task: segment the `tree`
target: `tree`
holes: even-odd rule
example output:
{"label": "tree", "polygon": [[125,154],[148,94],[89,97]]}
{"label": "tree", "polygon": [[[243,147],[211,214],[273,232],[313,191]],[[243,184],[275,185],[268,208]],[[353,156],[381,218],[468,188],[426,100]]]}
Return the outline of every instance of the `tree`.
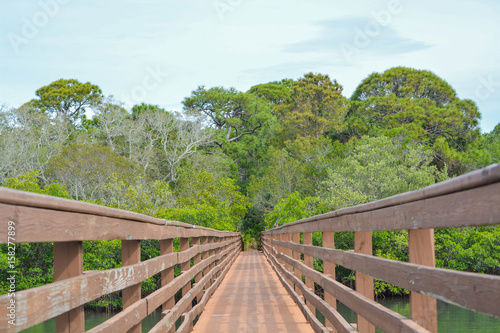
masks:
{"label": "tree", "polygon": [[435,162],[441,165],[447,164],[453,174],[462,171],[459,164],[460,154],[464,152],[471,143],[478,139],[480,135],[479,125],[480,114],[475,103],[470,100],[460,100],[451,86],[430,71],[399,67],[388,69],[383,73],[373,73],[360,84],[352,95],[353,106],[348,113],[349,136],[376,135],[386,135],[392,137],[403,137],[408,141],[413,141],[433,147],[438,143],[439,149],[435,149],[436,155]]}
{"label": "tree", "polygon": [[328,75],[308,73],[304,75],[305,76],[292,84],[289,100],[281,105],[278,111],[284,119],[284,128],[288,133],[288,137],[293,139],[300,136],[304,137],[309,136],[319,139],[322,136],[332,131],[339,130],[343,119],[348,110],[349,102],[342,94],[342,87],[335,79],[333,83]]}
{"label": "tree", "polygon": [[446,172],[438,171],[436,166],[432,166],[432,153],[421,145],[411,144],[406,145],[399,140],[381,136],[372,138],[364,137],[357,142],[350,143],[351,151],[346,153],[345,158],[336,162],[328,171],[328,177],[323,183],[323,187],[319,196],[328,204],[331,209],[338,209],[382,199],[396,194],[419,189],[447,178]]}
{"label": "tree", "polygon": [[61,119],[67,124],[75,124],[81,119],[85,112],[85,107],[92,107],[101,103],[103,96],[100,88],[96,85],[89,83],[82,83],[73,79],[60,79],[52,83],[37,90],[36,95],[39,99],[32,99],[29,103],[38,109],[48,113],[51,117]]}
{"label": "tree", "polygon": [[172,209],[166,209],[158,215],[164,218],[176,220],[221,230],[229,230],[233,231],[237,229],[248,210],[251,205],[247,197],[240,193],[239,189],[234,179],[226,178],[215,179],[213,175],[205,170],[197,170],[190,168],[185,168],[180,173],[177,185],[174,189],[177,201],[177,207]]}
{"label": "tree", "polygon": [[197,90],[193,91],[190,97],[184,99],[183,103],[185,111],[189,113],[203,116],[205,121],[208,126],[217,130],[218,134],[215,143],[221,147],[226,144],[240,140],[243,136],[254,134],[264,123],[270,115],[269,106],[264,100],[250,93],[242,93],[233,88],[227,89],[220,87],[211,88],[207,90],[201,85]]}
{"label": "tree", "polygon": [[263,84],[256,85],[251,87],[248,92],[262,98],[266,99],[271,105],[276,106],[281,104],[287,101],[290,97],[291,88],[294,82],[292,79],[284,79],[281,81],[276,81]]}
{"label": "tree", "polygon": [[47,165],[52,158],[60,153],[73,131],[62,122],[57,119],[51,121],[47,114],[38,111],[28,105],[24,105],[19,108],[11,110],[1,114],[3,120],[0,135],[0,183],[10,177],[14,177],[24,172],[39,170],[38,176],[44,181],[47,181],[46,174]]}
{"label": "tree", "polygon": [[133,184],[139,172],[137,167],[124,157],[116,155],[107,147],[96,144],[90,145],[75,144],[64,147],[60,155],[50,161],[47,172],[49,178],[58,182],[66,186],[71,196],[77,200],[102,199],[104,196],[104,185],[111,183],[114,178],[121,180],[126,184]]}

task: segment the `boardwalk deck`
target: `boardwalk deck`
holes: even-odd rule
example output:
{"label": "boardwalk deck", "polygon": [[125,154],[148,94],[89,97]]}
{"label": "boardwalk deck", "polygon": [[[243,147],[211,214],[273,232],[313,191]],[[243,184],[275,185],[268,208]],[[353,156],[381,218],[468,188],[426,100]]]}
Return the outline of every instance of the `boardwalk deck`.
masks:
{"label": "boardwalk deck", "polygon": [[262,253],[255,251],[241,253],[227,274],[225,278],[210,300],[195,327],[193,332],[199,333],[204,332],[228,332],[241,333],[266,332],[270,333],[285,332],[314,332],[281,283]]}

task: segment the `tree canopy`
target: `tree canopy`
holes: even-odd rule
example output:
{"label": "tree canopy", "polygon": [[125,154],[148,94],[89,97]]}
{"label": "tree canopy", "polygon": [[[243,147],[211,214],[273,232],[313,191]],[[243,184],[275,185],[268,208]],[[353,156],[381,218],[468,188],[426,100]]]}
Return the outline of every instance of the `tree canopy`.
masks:
{"label": "tree canopy", "polygon": [[65,122],[74,124],[84,116],[86,107],[92,107],[98,105],[102,100],[103,96],[100,88],[96,85],[89,83],[82,83],[77,80],[71,79],[60,79],[52,83],[37,90],[36,95],[39,99],[33,99],[30,104],[40,110],[47,113],[53,117],[59,118]]}

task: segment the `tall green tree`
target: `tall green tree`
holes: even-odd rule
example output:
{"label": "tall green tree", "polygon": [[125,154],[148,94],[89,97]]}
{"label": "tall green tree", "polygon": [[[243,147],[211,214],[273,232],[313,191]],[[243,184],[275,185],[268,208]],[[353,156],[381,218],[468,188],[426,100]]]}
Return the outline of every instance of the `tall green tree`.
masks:
{"label": "tall green tree", "polygon": [[436,154],[435,162],[441,165],[445,162],[453,174],[459,173],[463,171],[460,165],[461,154],[466,150],[468,146],[480,137],[479,122],[480,114],[475,103],[470,100],[462,100],[458,98],[454,89],[446,82],[430,71],[401,67],[394,67],[382,73],[374,73],[362,81],[353,94],[351,98],[353,105],[349,112],[348,128],[349,136],[376,135],[386,135],[392,137],[404,137],[408,141],[413,141],[433,147]]}
{"label": "tall green tree", "polygon": [[38,99],[32,99],[29,103],[38,109],[46,112],[54,118],[59,118],[68,124],[75,124],[83,118],[86,107],[94,107],[102,102],[103,96],[101,89],[96,85],[91,84],[90,82],[82,83],[74,79],[60,79],[46,86],[42,87],[35,92]]}
{"label": "tall green tree", "polygon": [[257,130],[261,128],[266,120],[269,118],[270,112],[268,103],[253,94],[240,92],[233,88],[226,89],[221,87],[214,87],[207,90],[201,85],[197,90],[193,91],[190,97],[184,99],[183,103],[185,111],[189,113],[203,116],[207,125],[217,130],[216,145],[222,147],[226,144],[241,140],[243,136],[255,134]]}
{"label": "tall green tree", "polygon": [[304,75],[305,76],[292,84],[288,101],[282,104],[278,110],[284,120],[284,128],[288,134],[287,136],[292,140],[297,137],[305,137],[309,136],[318,139],[322,136],[330,132],[340,130],[343,119],[348,110],[349,102],[342,94],[343,87],[335,80],[332,81],[328,75],[308,73]]}

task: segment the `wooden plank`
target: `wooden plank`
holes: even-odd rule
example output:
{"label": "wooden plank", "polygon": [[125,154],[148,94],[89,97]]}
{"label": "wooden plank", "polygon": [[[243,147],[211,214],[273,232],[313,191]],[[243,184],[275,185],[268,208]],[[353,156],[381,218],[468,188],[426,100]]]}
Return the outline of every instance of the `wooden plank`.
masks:
{"label": "wooden plank", "polygon": [[219,286],[239,254],[239,249],[238,252],[235,256],[226,266],[222,267],[222,272],[218,278],[214,282],[211,287],[207,288],[207,290],[204,295],[199,301],[197,305],[191,309],[188,313],[184,314],[184,318],[183,323],[177,331],[179,333],[192,331],[193,327],[193,321],[196,317],[202,313],[206,304],[215,291]]}
{"label": "wooden plank", "polygon": [[[123,240],[168,239],[182,237],[197,237],[205,235],[210,236],[228,234],[215,230],[211,231],[200,228],[193,228],[189,229],[170,226],[163,226],[154,224],[93,215],[19,206],[0,204],[0,216],[7,221],[11,220],[16,222],[16,242],[42,242],[96,240],[113,240],[118,239]],[[6,242],[7,237],[7,228],[0,228],[0,243]]]}
{"label": "wooden plank", "polygon": [[495,225],[500,223],[500,183],[495,183],[490,185],[464,191],[375,210],[338,216],[325,217],[308,223],[294,224],[290,223],[278,228],[264,232],[264,235],[303,232],[324,232],[357,231],[409,230],[420,229],[458,227],[489,225]]}
{"label": "wooden plank", "polygon": [[[324,248],[328,248],[335,249],[334,233],[332,232],[323,232],[322,237],[322,243]],[[335,263],[330,262],[323,259],[323,273],[328,276],[330,276],[334,281],[336,278]],[[324,299],[333,309],[337,309],[336,298],[324,290]],[[333,332],[337,332],[336,331],[332,323],[327,320],[325,326],[332,328]]]}
{"label": "wooden plank", "polygon": [[[79,276],[83,274],[83,242],[56,242],[53,244],[54,256],[54,281],[60,281]],[[56,333],[79,333],[85,330],[85,323],[84,310],[83,305],[71,310],[56,317]],[[44,311],[44,309],[40,307],[39,311]],[[70,290],[68,291],[71,293],[74,291]]]}
{"label": "wooden plank", "polygon": [[[374,300],[373,281],[373,277],[364,274],[357,271],[355,274],[356,278],[356,291],[370,300]],[[354,240],[355,252],[367,255],[372,255],[372,232],[354,232]],[[358,314],[357,317],[357,325],[359,333],[375,333],[375,327],[367,320]]]}
{"label": "wooden plank", "polygon": [[161,304],[171,297],[173,297],[177,291],[185,285],[189,281],[200,271],[207,268],[211,264],[218,258],[222,258],[222,256],[229,253],[235,249],[238,245],[233,245],[228,249],[221,253],[211,257],[203,260],[198,264],[192,267],[189,271],[184,274],[179,276],[176,278],[166,286],[159,289],[154,292],[146,297],[148,301],[148,314],[150,314],[156,310]]}
{"label": "wooden plank", "polygon": [[[141,261],[141,248],[140,241],[136,240],[122,240],[122,267],[136,264]],[[141,300],[141,282],[123,289],[122,292],[122,297],[123,309],[126,309],[135,303]],[[130,333],[141,333],[142,329],[141,322],[127,331]]]}
{"label": "wooden plank", "polygon": [[[312,233],[303,233],[303,244],[306,245],[312,245]],[[304,255],[304,264],[308,267],[313,268],[313,257],[309,255],[305,254]],[[306,276],[305,280],[305,284],[311,291],[314,295],[315,291],[314,282],[308,278]],[[307,304],[312,313],[315,314],[315,309],[313,305],[309,302],[307,302]]]}
{"label": "wooden plank", "polygon": [[21,191],[0,187],[0,203],[11,205],[32,207],[35,208],[42,208],[57,211],[62,211],[102,216],[134,221],[154,224],[164,226],[172,226],[186,228],[194,228],[211,232],[217,232],[213,234],[221,235],[226,234],[226,235],[235,234],[234,232],[226,231],[221,231],[189,224],[177,221],[171,221],[157,218],[133,212],[88,203],[80,201]]}
{"label": "wooden plank", "polygon": [[[42,322],[82,305],[103,295],[111,293],[139,283],[144,280],[160,272],[164,269],[173,266],[178,263],[178,253],[172,253],[147,260],[136,265],[104,271],[96,271],[62,281],[16,293],[17,329],[24,329]],[[8,295],[2,295],[0,299],[0,309],[6,309],[9,302]],[[37,307],[30,306],[36,304],[45,311],[39,311]],[[199,250],[207,250],[207,247],[203,248],[200,246]],[[66,290],[74,290],[69,295]],[[4,323],[0,321],[0,330]]]}
{"label": "wooden plank", "polygon": [[[208,238],[206,237],[200,237],[200,244],[203,245],[207,244],[208,242]],[[201,254],[202,261],[206,259],[208,255],[208,251],[204,251]],[[197,299],[201,299],[203,296],[204,291],[197,295]],[[200,274],[200,280],[203,276],[203,271],[201,271]],[[198,281],[198,280],[199,279],[195,280]]]}
{"label": "wooden plank", "polygon": [[226,265],[228,265],[231,260],[235,258],[239,252],[239,249],[234,249],[232,254],[225,259],[221,265],[216,266],[206,275],[202,279],[198,285],[193,288],[193,292],[183,295],[183,298],[175,305],[173,309],[166,314],[149,332],[152,333],[168,331],[174,327],[177,320],[183,314],[186,309],[190,309],[192,300],[198,293],[202,290],[203,286],[208,285],[208,283],[218,271]]}
{"label": "wooden plank", "polygon": [[[89,333],[103,332],[107,332],[111,333],[116,332],[124,332],[141,321],[156,310],[156,309],[168,299],[172,299],[176,292],[199,271],[208,265],[208,261],[205,261],[193,266],[190,271],[185,274],[178,277],[172,281],[166,286],[159,289],[145,298],[135,303],[134,304],[105,322],[90,330]],[[215,260],[215,257],[214,257],[208,260]],[[236,245],[232,248],[235,249]]]}
{"label": "wooden plank", "polygon": [[[300,233],[293,233],[292,236],[292,242],[297,243],[295,244],[300,244]],[[299,260],[301,260],[301,252],[295,251],[297,250],[292,250],[292,254],[294,259]],[[294,273],[294,274],[301,282],[302,280],[302,274],[298,269],[294,268],[293,267]],[[295,283],[294,285],[294,289],[296,293],[300,295],[300,291],[298,287],[295,287]],[[261,238],[262,242],[264,238]]]}
{"label": "wooden plank", "polygon": [[[355,311],[384,332],[430,332],[407,318],[391,310],[384,307],[380,304],[366,297],[323,274],[306,266],[301,262],[285,256],[282,254],[277,254],[277,256],[288,262],[295,267],[297,267],[308,277],[316,283],[322,286],[328,292],[335,296],[338,300],[351,309],[357,309]],[[325,316],[330,314],[324,312]]]}
{"label": "wooden plank", "polygon": [[[363,212],[367,212],[384,208],[408,203],[436,197],[457,192],[465,191],[470,189],[500,182],[500,164],[495,164],[485,168],[436,184],[434,184],[419,190],[404,193],[380,200],[361,205],[339,209],[339,210],[315,216],[289,223],[272,230],[278,230],[284,228],[289,228],[301,224],[328,219],[344,215],[349,215]],[[326,230],[314,230],[317,231],[328,231]],[[369,230],[357,230],[360,231],[371,231]],[[348,231],[346,230],[336,230],[339,231]],[[411,228],[402,228],[406,230]]]}
{"label": "wooden plank", "polygon": [[[170,266],[161,272],[161,287],[168,285],[174,278],[174,266]],[[173,239],[168,239],[164,240],[160,240],[160,255],[166,255],[170,254],[174,252],[173,245]],[[175,299],[176,298],[172,297],[165,302],[162,306],[162,312],[172,308],[175,304]]]}
{"label": "wooden plank", "polygon": [[[495,301],[500,298],[500,276],[481,274],[434,268],[365,255],[339,250],[316,247],[299,244],[281,242],[281,246],[290,248],[295,251],[302,252],[327,261],[336,263],[349,269],[355,270],[409,290],[416,291],[463,307],[474,311],[500,317],[500,303]],[[263,236],[262,241],[272,244],[279,242]],[[469,292],[474,289],[474,293]]]}
{"label": "wooden plank", "polygon": [[132,328],[136,327],[141,324],[142,320],[147,317],[147,299],[142,299],[138,301],[99,325],[85,332],[88,333],[104,333],[127,332]]}
{"label": "wooden plank", "polygon": [[[279,278],[286,284],[286,278],[290,280],[300,289],[302,294],[308,303],[311,303],[314,307],[319,309],[335,326],[340,332],[355,332],[355,329],[334,309],[330,305],[324,301],[313,292],[296,277],[286,270],[279,262],[277,257],[279,257],[290,263],[283,254],[277,252],[274,248],[267,245],[264,246],[264,252],[268,258]],[[311,311],[310,306],[306,305],[302,310],[310,323],[316,332],[328,332],[327,328],[320,324],[316,317],[315,312]],[[292,295],[293,290],[285,285],[290,294]],[[296,301],[296,302],[299,307],[305,303]],[[302,262],[300,263],[309,270],[313,270],[306,266]]]}
{"label": "wooden plank", "polygon": [[[239,254],[223,281],[217,279],[214,284],[221,282],[220,286],[210,299],[194,328],[193,333],[210,332],[268,332],[309,333],[314,331],[302,315],[300,311],[281,284],[277,276],[263,254],[257,251],[247,251]],[[200,312],[192,312],[193,318]],[[182,326],[178,329],[181,333]]]}
{"label": "wooden plank", "polygon": [[[435,267],[434,234],[434,229],[424,229],[422,230],[409,230],[409,259],[411,263],[433,267]],[[412,291],[410,297],[411,318],[417,323],[431,332],[437,333],[438,329],[437,316],[437,300],[432,297],[423,295],[417,292]]]}
{"label": "wooden plank", "polygon": [[[201,262],[201,252],[200,252],[193,257],[193,266]],[[200,237],[193,237],[192,240],[192,245],[195,246],[200,245]],[[200,281],[202,276],[202,272],[201,271],[194,277],[195,284],[199,281]],[[220,249],[223,250],[229,245],[225,245]],[[199,299],[197,296],[196,299],[197,303],[199,300]]]}
{"label": "wooden plank", "polygon": [[[189,242],[189,238],[181,238],[179,239],[180,245],[180,252],[183,252],[188,250],[190,245]],[[182,288],[182,295],[183,297],[187,295],[191,289],[191,280],[190,278]],[[188,260],[184,262],[181,261],[181,274],[185,274],[190,268],[190,260]]]}

